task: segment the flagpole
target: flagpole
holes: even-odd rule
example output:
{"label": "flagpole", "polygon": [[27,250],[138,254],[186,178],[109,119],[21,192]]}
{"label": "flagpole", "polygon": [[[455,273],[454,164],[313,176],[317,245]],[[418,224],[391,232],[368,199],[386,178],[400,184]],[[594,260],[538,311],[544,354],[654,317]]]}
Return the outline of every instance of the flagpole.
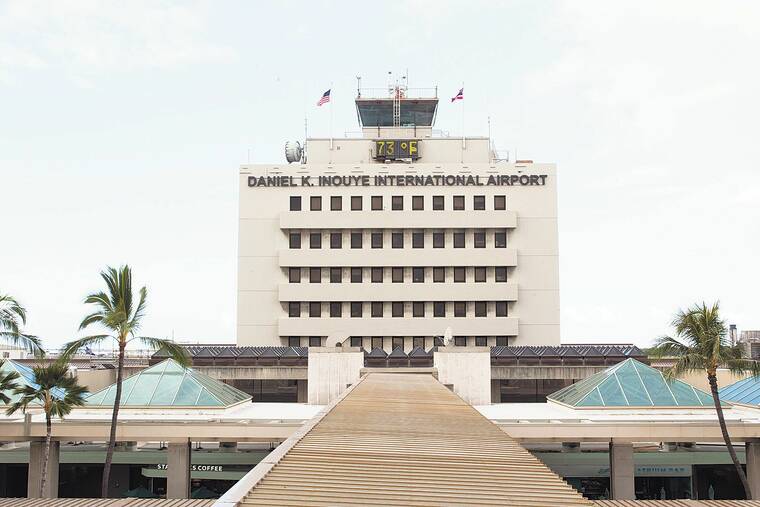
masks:
{"label": "flagpole", "polygon": [[[465,130],[465,114],[464,99],[461,100],[462,106],[462,111],[461,109],[462,119],[462,151],[463,149],[462,156],[462,163],[464,160],[464,150],[466,149]],[[464,86],[464,82],[462,82],[462,91],[463,93]]]}
{"label": "flagpole", "polygon": [[[332,90],[333,84],[331,81],[330,86],[330,118],[329,123],[330,145],[330,150],[333,151],[333,95]],[[332,161],[332,154],[331,159]]]}

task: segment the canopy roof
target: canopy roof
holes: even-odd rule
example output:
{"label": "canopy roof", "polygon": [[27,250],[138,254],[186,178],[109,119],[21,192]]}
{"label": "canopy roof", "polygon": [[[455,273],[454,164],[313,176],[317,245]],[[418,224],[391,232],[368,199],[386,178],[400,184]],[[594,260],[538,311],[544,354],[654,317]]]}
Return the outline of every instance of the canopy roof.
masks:
{"label": "canopy roof", "polygon": [[551,401],[578,408],[607,407],[677,407],[686,406],[690,407],[713,406],[712,396],[682,381],[666,379],[660,371],[633,359],[627,359],[605,370],[555,392],[547,397]]}
{"label": "canopy roof", "polygon": [[[35,382],[35,376],[32,368],[10,359],[5,359],[0,366],[0,372],[4,375],[14,371],[19,374],[19,378],[15,382],[19,387],[30,386],[37,389],[40,385]],[[65,395],[65,390],[55,388],[51,390],[52,396],[58,399],[62,399]],[[18,401],[21,396],[15,393],[11,390],[4,393],[10,398],[10,404]]]}
{"label": "canopy roof", "polygon": [[748,378],[738,381],[719,390],[720,400],[730,401],[751,405],[760,405],[760,377],[748,377]]}
{"label": "canopy roof", "polygon": [[[224,408],[251,400],[251,396],[229,385],[200,373],[190,368],[184,368],[172,359],[167,359],[122,381],[121,406],[126,407],[201,407]],[[109,407],[113,405],[115,397],[116,383],[95,393],[86,399],[86,404],[90,406]]]}

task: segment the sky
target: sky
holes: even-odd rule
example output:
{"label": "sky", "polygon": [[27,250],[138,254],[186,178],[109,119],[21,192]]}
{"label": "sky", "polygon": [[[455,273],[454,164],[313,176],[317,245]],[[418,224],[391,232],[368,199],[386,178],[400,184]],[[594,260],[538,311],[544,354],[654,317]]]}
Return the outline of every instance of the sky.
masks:
{"label": "sky", "polygon": [[[454,95],[464,82],[467,135],[487,135],[489,116],[494,143],[512,155],[558,165],[561,311],[562,343],[634,343],[644,346],[668,331],[674,312],[695,302],[719,300],[725,319],[743,329],[760,329],[760,192],[759,91],[760,3],[745,1],[565,1],[250,2],[220,1],[155,2],[0,0],[0,195],[3,216],[0,255],[0,292],[15,296],[28,310],[27,332],[39,335],[52,348],[78,336],[77,325],[88,312],[82,298],[103,286],[98,273],[108,265],[131,264],[136,284],[148,286],[148,313],[140,333],[202,343],[234,343],[236,310],[237,174],[240,163],[283,163],[283,142],[302,138],[305,116],[312,136],[328,136],[329,112],[314,105],[325,89],[333,88],[334,135],[358,130],[353,104],[357,74],[365,87],[385,87],[389,73],[408,74],[410,87],[438,86],[441,96]],[[463,128],[458,107],[442,101],[436,126],[458,136]]]}

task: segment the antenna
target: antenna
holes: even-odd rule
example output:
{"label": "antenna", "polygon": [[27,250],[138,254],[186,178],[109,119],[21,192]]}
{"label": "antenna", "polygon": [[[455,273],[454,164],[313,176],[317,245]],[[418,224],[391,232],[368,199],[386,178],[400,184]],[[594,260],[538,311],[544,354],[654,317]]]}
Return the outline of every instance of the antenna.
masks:
{"label": "antenna", "polygon": [[357,98],[361,98],[361,76],[359,75],[356,76],[357,82]]}

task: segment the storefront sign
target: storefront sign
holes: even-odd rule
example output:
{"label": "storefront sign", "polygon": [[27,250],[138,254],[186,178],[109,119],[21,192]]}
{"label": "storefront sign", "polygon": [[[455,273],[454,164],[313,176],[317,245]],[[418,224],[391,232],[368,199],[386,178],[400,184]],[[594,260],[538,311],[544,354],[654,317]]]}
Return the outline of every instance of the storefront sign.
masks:
{"label": "storefront sign", "polygon": [[248,176],[248,187],[327,187],[390,186],[436,187],[443,186],[545,186],[548,175],[507,174],[495,175],[437,175],[391,175],[305,176],[280,175],[274,176]]}
{"label": "storefront sign", "polygon": [[[211,465],[195,464],[191,464],[191,471],[217,472],[223,472],[224,470],[223,465]],[[157,464],[156,467],[157,470],[168,470],[168,464]]]}
{"label": "storefront sign", "polygon": [[[692,465],[639,465],[635,467],[634,475],[637,477],[690,477],[692,474]],[[556,473],[564,477],[609,477],[610,471],[609,466],[584,465],[553,465],[549,467]]]}

